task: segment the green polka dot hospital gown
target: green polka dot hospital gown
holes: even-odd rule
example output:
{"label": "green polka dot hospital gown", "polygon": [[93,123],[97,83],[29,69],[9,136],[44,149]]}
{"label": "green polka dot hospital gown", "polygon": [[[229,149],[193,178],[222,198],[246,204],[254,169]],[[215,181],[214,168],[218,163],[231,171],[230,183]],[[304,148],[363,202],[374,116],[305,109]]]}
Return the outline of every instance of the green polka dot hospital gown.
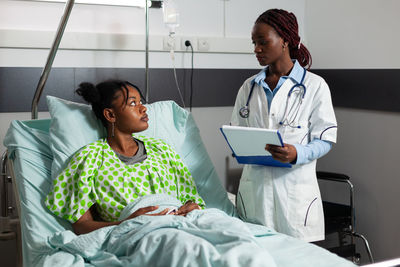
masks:
{"label": "green polka dot hospital gown", "polygon": [[142,141],[146,150],[147,157],[144,161],[130,165],[123,163],[109,145],[106,140],[102,139],[87,145],[74,155],[66,168],[53,182],[53,186],[45,201],[46,207],[56,215],[74,223],[95,203],[97,211],[104,221],[117,221],[123,209],[130,203],[142,196],[153,194],[164,193],[174,196],[183,204],[189,200],[194,201],[204,209],[205,203],[198,193],[192,176],[180,157],[171,147],[161,140],[142,136],[135,136],[135,138]]}

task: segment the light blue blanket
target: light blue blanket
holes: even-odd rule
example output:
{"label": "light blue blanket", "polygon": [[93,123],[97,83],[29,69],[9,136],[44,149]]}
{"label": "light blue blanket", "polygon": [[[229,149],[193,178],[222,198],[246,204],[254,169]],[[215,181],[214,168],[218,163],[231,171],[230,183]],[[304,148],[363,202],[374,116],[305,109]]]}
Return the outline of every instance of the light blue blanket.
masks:
{"label": "light blue blanket", "polygon": [[[56,234],[49,238],[49,244],[58,252],[67,252],[73,255],[70,261],[79,264],[84,261],[96,266],[230,266],[276,266],[274,259],[269,255],[268,251],[259,244],[251,230],[241,220],[229,216],[219,209],[207,209],[205,210],[194,210],[185,217],[172,215],[160,216],[141,216],[125,221],[117,226],[106,227],[84,235],[77,236],[70,231],[66,231]],[[163,203],[158,209],[161,210],[167,207],[179,207],[180,203],[175,199],[166,195],[153,195],[142,198],[127,207],[124,212],[127,216],[142,207]],[[58,264],[59,258],[50,255],[42,259],[43,266],[54,266]],[[257,234],[266,236],[276,234],[263,226]]]}

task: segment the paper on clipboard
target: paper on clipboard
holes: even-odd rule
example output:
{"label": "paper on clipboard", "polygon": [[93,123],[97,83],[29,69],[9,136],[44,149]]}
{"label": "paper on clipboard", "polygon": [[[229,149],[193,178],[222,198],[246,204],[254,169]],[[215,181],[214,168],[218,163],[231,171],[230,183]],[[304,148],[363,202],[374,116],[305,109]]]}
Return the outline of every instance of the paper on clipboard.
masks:
{"label": "paper on clipboard", "polygon": [[221,129],[226,138],[234,152],[238,156],[268,156],[272,154],[265,150],[265,144],[271,144],[280,146],[284,146],[278,130],[265,129],[261,128],[235,126],[223,125]]}
{"label": "paper on clipboard", "polygon": [[280,162],[272,158],[271,154],[265,150],[265,145],[268,144],[283,146],[283,142],[278,130],[251,127],[247,127],[223,125],[220,130],[224,136],[234,155],[238,162],[242,164],[254,164],[278,167],[286,167],[290,168],[292,164]]}

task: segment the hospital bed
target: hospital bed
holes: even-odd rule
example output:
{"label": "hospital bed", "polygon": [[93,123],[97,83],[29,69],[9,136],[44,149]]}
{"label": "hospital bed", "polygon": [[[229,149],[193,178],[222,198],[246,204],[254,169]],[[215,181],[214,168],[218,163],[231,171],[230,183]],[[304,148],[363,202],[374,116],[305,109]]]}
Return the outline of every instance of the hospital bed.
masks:
{"label": "hospital bed", "polygon": [[[18,202],[18,210],[21,223],[23,265],[31,266],[94,266],[89,257],[86,258],[79,253],[66,249],[77,237],[72,231],[70,223],[51,214],[44,205],[44,198],[49,191],[52,181],[52,174],[57,172],[64,167],[69,158],[81,147],[104,136],[104,129],[94,115],[89,106],[53,97],[47,97],[51,119],[20,121],[12,121],[5,138],[4,143],[8,150],[8,165],[15,183]],[[190,113],[180,107],[172,101],[162,101],[148,105],[149,127],[143,134],[149,136],[162,139],[174,147],[183,158],[194,178],[200,194],[204,199],[208,208],[215,208],[236,217],[236,210],[221,183],[202,141],[197,127]],[[354,266],[351,262],[339,257],[323,248],[295,239],[262,226],[247,224],[257,242],[264,252],[265,265],[278,266]],[[155,261],[150,255],[146,255],[149,259],[148,265],[154,266],[163,264]],[[192,266],[201,266],[201,263],[192,262]],[[238,266],[247,266],[247,262],[243,262]],[[180,242],[197,242],[189,239]],[[175,246],[180,250],[179,242]],[[91,251],[91,247],[86,247],[87,251]]]}

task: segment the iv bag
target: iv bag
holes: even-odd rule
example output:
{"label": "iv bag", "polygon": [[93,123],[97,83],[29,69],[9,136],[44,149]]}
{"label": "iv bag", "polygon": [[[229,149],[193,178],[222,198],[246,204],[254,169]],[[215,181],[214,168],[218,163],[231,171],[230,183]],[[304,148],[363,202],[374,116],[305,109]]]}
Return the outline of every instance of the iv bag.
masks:
{"label": "iv bag", "polygon": [[169,28],[170,33],[175,33],[175,28],[179,26],[179,13],[177,7],[176,1],[174,0],[164,0],[163,3],[163,21],[165,25]]}

